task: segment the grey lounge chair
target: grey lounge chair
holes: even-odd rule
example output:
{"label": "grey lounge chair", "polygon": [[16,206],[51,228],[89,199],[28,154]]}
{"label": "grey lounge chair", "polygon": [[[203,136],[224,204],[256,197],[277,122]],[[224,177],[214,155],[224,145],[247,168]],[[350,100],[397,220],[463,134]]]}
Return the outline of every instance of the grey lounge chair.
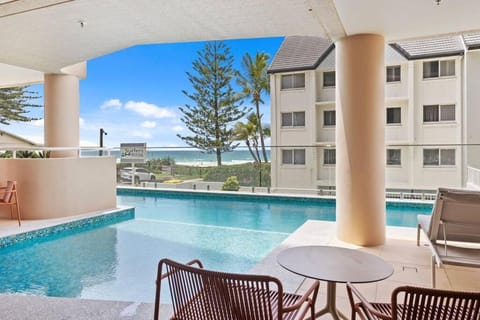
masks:
{"label": "grey lounge chair", "polygon": [[463,190],[443,188],[439,188],[434,206],[431,215],[418,215],[417,246],[420,244],[420,231],[423,229],[432,252],[432,285],[435,289],[435,264],[440,267],[444,264],[472,267],[480,267],[480,191]]}

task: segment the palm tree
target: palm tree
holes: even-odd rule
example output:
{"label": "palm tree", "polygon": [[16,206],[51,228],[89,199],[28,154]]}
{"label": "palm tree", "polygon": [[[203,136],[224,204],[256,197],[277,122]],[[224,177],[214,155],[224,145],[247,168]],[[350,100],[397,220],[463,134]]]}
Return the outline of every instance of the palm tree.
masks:
{"label": "palm tree", "polygon": [[269,80],[267,70],[269,55],[265,53],[261,53],[257,52],[253,60],[249,53],[246,53],[242,59],[242,66],[245,72],[238,75],[237,83],[242,87],[242,94],[244,98],[249,97],[251,98],[251,102],[255,104],[257,121],[258,123],[258,130],[264,161],[268,162],[266,150],[265,149],[264,134],[261,121],[260,104],[263,104],[262,95],[264,93],[269,94]]}
{"label": "palm tree", "polygon": [[[235,124],[234,131],[234,140],[239,141],[243,141],[247,146],[249,151],[253,158],[255,163],[260,163],[260,155],[258,151],[257,126],[256,121],[250,121],[257,117],[256,116],[255,113],[251,113],[248,118],[248,123],[239,122]],[[256,155],[253,151],[252,144],[256,151]]]}

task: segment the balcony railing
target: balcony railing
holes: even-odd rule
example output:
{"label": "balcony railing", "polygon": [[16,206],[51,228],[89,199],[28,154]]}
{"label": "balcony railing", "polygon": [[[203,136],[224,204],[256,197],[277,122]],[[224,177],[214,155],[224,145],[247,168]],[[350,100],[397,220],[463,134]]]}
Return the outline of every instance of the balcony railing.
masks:
{"label": "balcony railing", "polygon": [[82,157],[97,156],[110,156],[113,149],[112,148],[98,147],[54,147],[32,146],[4,145],[0,145],[0,155],[4,158],[49,158],[51,152],[68,151],[74,151],[78,152],[78,155]]}
{"label": "balcony railing", "polygon": [[[4,146],[0,148],[10,152],[10,157],[25,157],[34,153],[48,158],[49,152],[66,151],[77,151],[80,157],[108,156],[117,158],[117,185],[124,186],[214,191],[223,190],[256,193],[291,194],[336,197],[336,165],[335,144],[319,144],[314,146],[268,146],[267,151],[268,163],[263,162],[263,155],[261,151],[252,150],[255,155],[262,158],[262,163],[254,162],[250,151],[244,147],[239,147],[235,151],[222,154],[222,165],[218,166],[215,154],[206,154],[192,148],[147,147],[146,163],[137,164],[121,163],[119,148],[82,147],[78,148],[60,148],[13,146]],[[480,146],[476,145],[387,145],[385,171],[386,179],[386,198],[413,201],[423,200],[430,201],[435,198],[438,187],[465,188],[480,188]],[[7,154],[0,151],[0,157]]]}

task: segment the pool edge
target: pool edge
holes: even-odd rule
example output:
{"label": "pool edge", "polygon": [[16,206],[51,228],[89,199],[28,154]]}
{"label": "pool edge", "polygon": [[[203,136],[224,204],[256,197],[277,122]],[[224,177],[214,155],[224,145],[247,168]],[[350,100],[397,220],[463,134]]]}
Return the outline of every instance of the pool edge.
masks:
{"label": "pool edge", "polygon": [[135,217],[135,207],[120,207],[112,210],[71,217],[74,220],[64,221],[55,221],[57,222],[45,221],[48,226],[41,226],[24,231],[20,229],[18,233],[14,233],[0,237],[0,249],[6,248],[27,241],[40,238],[44,238],[48,236],[70,232],[73,230],[87,229],[91,229],[108,225],[132,219]]}

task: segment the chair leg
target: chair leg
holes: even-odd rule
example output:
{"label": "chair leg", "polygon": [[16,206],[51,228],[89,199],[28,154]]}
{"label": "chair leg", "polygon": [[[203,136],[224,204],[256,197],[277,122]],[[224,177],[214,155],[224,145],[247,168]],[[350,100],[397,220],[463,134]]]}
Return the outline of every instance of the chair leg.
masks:
{"label": "chair leg", "polygon": [[21,226],[21,220],[20,207],[19,203],[18,194],[16,191],[14,194],[15,200],[15,204],[17,211],[17,216],[19,227]]}
{"label": "chair leg", "polygon": [[17,212],[17,216],[19,227],[21,226],[21,221],[20,208],[18,204],[18,201],[16,204]]}
{"label": "chair leg", "polygon": [[417,246],[421,245],[420,244],[420,224],[418,224],[417,227]]}
{"label": "chair leg", "polygon": [[435,263],[436,265],[435,256],[432,255],[431,268],[431,276],[432,288],[436,288],[436,268]]}
{"label": "chair leg", "polygon": [[315,319],[315,301],[312,301],[311,304],[310,308],[311,312],[310,312],[311,314],[310,319]]}

